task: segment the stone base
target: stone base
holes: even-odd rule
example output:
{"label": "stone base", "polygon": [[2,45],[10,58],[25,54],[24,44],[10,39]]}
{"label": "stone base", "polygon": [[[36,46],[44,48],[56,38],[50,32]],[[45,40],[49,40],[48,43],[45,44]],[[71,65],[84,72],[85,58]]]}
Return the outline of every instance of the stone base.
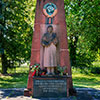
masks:
{"label": "stone base", "polygon": [[55,98],[58,97],[56,98],[60,97],[58,98],[67,97],[69,96],[68,78],[67,76],[49,76],[35,77],[37,76],[33,77],[33,97],[37,98],[41,98],[42,96],[42,98],[55,97]]}

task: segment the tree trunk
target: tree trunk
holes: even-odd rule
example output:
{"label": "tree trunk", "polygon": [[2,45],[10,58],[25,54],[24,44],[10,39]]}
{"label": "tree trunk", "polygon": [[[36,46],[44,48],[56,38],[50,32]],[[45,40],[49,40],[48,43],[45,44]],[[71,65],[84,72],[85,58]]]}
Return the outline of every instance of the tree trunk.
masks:
{"label": "tree trunk", "polygon": [[2,74],[7,74],[7,58],[5,54],[2,54],[1,56],[2,68]]}
{"label": "tree trunk", "polygon": [[78,39],[78,36],[76,36],[74,37],[75,39],[73,42],[73,36],[70,37],[71,41],[70,46],[70,51],[71,63],[72,66],[76,66],[76,52]]}

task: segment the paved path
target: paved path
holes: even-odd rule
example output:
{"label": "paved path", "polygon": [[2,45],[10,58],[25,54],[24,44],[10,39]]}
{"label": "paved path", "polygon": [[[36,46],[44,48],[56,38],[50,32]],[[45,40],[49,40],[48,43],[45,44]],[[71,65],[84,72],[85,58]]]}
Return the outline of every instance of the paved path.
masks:
{"label": "paved path", "polygon": [[75,97],[76,96],[72,96],[68,98],[47,98],[49,99],[45,98],[37,99],[36,98],[28,97],[23,96],[23,93],[24,89],[22,88],[18,89],[14,88],[12,89],[0,89],[0,100],[100,100],[100,89],[97,90],[89,88],[76,88],[77,92],[77,96]]}

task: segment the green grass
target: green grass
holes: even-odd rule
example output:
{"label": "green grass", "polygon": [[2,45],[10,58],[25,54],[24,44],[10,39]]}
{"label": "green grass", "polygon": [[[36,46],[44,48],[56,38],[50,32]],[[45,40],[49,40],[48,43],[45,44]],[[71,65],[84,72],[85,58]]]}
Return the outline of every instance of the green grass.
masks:
{"label": "green grass", "polygon": [[98,89],[99,88],[100,90],[100,75],[96,74],[86,74],[80,73],[74,70],[72,75],[74,87],[78,87],[91,88]]}
{"label": "green grass", "polygon": [[21,68],[16,68],[16,73],[15,70],[10,70],[12,71],[8,70],[8,72],[12,73],[9,75],[5,75],[7,76],[1,75],[0,76],[0,88],[25,88],[27,86],[28,74],[28,69],[30,68],[26,67],[19,67]]}
{"label": "green grass", "polygon": [[[16,73],[15,74],[15,70],[8,70],[9,73],[11,73],[11,75],[7,75],[7,76],[0,75],[0,88],[23,88],[27,87],[28,73],[28,69],[30,68],[26,67],[21,67],[16,69]],[[100,75],[90,74],[88,74],[80,73],[80,70],[75,70],[75,68],[72,72],[74,73],[72,75],[74,87],[79,87],[92,88],[96,88],[94,89],[100,88]]]}

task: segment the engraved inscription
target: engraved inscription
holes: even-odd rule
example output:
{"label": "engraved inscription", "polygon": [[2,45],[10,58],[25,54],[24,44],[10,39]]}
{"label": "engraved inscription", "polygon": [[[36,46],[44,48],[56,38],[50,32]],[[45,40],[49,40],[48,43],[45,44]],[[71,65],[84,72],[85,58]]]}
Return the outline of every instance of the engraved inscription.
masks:
{"label": "engraved inscription", "polygon": [[56,79],[56,80],[51,79],[45,80],[39,79],[41,80],[37,79],[33,79],[34,85],[33,92],[34,90],[34,96],[37,97],[41,97],[39,96],[43,97],[47,97],[49,95],[51,97],[55,96],[54,95],[54,94],[60,96],[61,95],[62,97],[62,95],[66,96],[67,94],[67,81],[65,80]]}

